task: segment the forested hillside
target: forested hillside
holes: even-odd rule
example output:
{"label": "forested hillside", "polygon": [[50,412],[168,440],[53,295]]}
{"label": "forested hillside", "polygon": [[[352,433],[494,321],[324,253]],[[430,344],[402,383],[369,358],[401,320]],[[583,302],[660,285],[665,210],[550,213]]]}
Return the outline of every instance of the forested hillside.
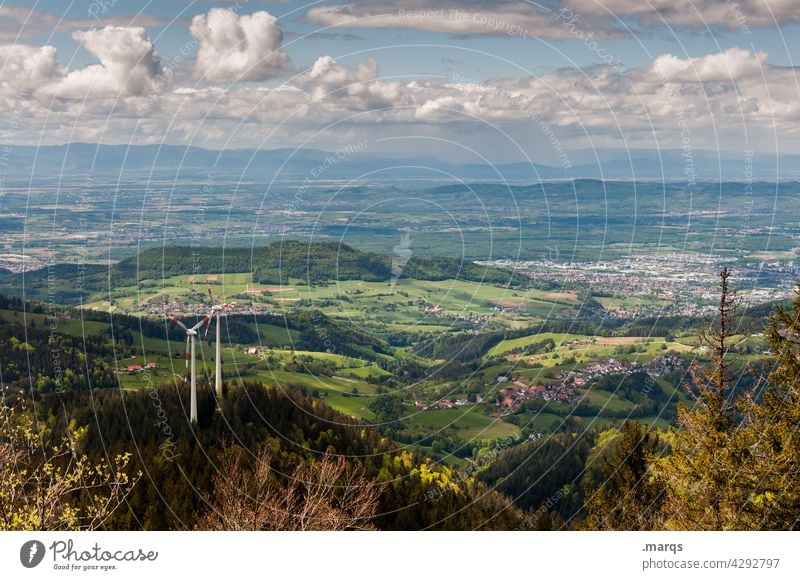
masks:
{"label": "forested hillside", "polygon": [[[77,305],[88,293],[135,285],[144,280],[162,280],[179,275],[193,275],[199,271],[213,273],[252,273],[254,283],[280,285],[300,281],[312,285],[336,281],[359,280],[371,282],[389,282],[395,275],[392,270],[393,256],[362,252],[344,244],[286,241],[256,248],[160,247],[145,250],[135,257],[123,260],[111,266],[57,264],[24,274],[7,272],[0,273],[0,293],[21,298],[24,278],[25,298],[44,300],[50,298],[60,304]],[[506,269],[484,266],[453,258],[426,258],[408,255],[396,273],[396,277],[430,281],[454,279],[506,286],[531,285],[532,280]],[[57,279],[57,287],[47,285]]]}

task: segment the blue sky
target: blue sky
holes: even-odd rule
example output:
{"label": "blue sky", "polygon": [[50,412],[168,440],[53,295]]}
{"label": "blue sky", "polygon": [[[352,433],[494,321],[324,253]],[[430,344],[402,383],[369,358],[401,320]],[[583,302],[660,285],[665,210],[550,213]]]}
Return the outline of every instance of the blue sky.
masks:
{"label": "blue sky", "polygon": [[452,144],[431,146],[431,153],[456,158],[477,156],[476,147],[484,147],[491,156],[519,160],[531,155],[553,163],[560,148],[681,148],[688,129],[693,147],[702,150],[798,152],[798,86],[793,65],[797,56],[800,15],[789,0],[741,0],[734,2],[704,0],[546,0],[539,4],[506,0],[298,2],[109,1],[11,1],[0,4],[0,77],[7,96],[0,103],[20,119],[17,142],[63,142],[69,140],[190,143],[211,147],[272,147],[276,142],[327,148],[343,140],[409,135]]}
{"label": "blue sky", "polygon": [[[264,9],[278,18],[287,37],[285,50],[299,66],[310,66],[320,54],[345,55],[356,53],[381,55],[382,69],[386,75],[411,75],[426,72],[445,75],[452,73],[454,56],[463,47],[485,52],[498,58],[487,56],[474,63],[466,64],[467,56],[461,59],[462,72],[479,73],[482,80],[497,76],[518,74],[518,68],[506,63],[502,59],[516,63],[524,69],[539,72],[569,66],[584,67],[600,63],[599,59],[578,40],[568,38],[556,41],[507,35],[485,36],[459,36],[419,30],[390,28],[364,30],[357,27],[325,27],[324,35],[313,36],[321,27],[304,19],[309,8],[334,4],[334,2],[266,2],[255,0],[238,5],[237,12],[245,15]],[[631,31],[617,39],[609,39],[604,42],[629,67],[645,66],[657,55],[670,52],[686,56],[699,56],[737,46],[749,46],[769,53],[769,64],[789,66],[796,61],[800,50],[800,26],[793,24],[776,27],[752,27],[746,36],[737,28],[730,29],[718,26],[676,27],[644,27],[631,21]],[[158,39],[157,47],[166,54],[174,53],[191,39],[186,22],[193,16],[207,12],[211,7],[236,5],[236,3],[196,1],[153,1],[118,0],[103,13],[97,7],[94,12],[100,17],[112,15],[130,17],[140,12],[158,19],[162,23],[146,27],[150,36]],[[43,0],[38,2],[6,1],[5,5],[31,8],[65,18],[86,19],[94,2]],[[68,34],[51,29],[36,35],[35,40],[53,45],[68,54],[80,47]],[[406,58],[401,51],[386,48],[406,44],[426,46],[427,58]],[[88,52],[82,50],[74,62],[81,65],[96,60]],[[428,2],[432,9],[436,9],[437,2]]]}

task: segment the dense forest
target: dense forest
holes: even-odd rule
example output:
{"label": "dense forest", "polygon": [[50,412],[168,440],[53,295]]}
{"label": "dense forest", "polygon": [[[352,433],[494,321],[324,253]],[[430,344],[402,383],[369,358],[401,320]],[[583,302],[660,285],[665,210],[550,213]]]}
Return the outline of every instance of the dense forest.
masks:
{"label": "dense forest", "polygon": [[[0,290],[3,294],[20,297],[24,278],[25,298],[43,300],[53,299],[60,304],[78,305],[88,292],[101,292],[113,288],[133,286],[144,280],[161,280],[174,276],[202,273],[253,273],[253,281],[262,284],[291,284],[301,281],[309,285],[326,284],[334,281],[359,280],[374,282],[389,282],[393,276],[430,281],[453,279],[513,287],[533,286],[534,281],[511,270],[478,265],[468,261],[451,258],[429,258],[409,256],[395,274],[392,269],[393,256],[362,252],[344,244],[285,241],[258,248],[214,248],[168,247],[147,249],[135,257],[123,260],[111,266],[56,264],[31,272],[20,273],[0,272]],[[60,280],[58,289],[48,286],[48,280]]]}
{"label": "dense forest", "polygon": [[[51,427],[47,438],[58,439],[68,433],[70,426],[83,426],[75,451],[100,465],[106,458],[131,453],[127,471],[140,479],[105,525],[111,529],[196,529],[198,517],[208,510],[205,500],[219,491],[211,483],[231,449],[250,450],[269,447],[271,462],[269,478],[284,483],[294,465],[312,464],[330,452],[357,466],[377,493],[376,509],[368,517],[376,529],[512,529],[522,523],[522,512],[510,505],[506,499],[473,478],[459,477],[450,469],[402,449],[376,431],[295,392],[264,388],[261,384],[247,383],[226,393],[218,408],[210,389],[202,384],[199,396],[199,424],[192,430],[186,420],[188,389],[160,386],[137,392],[113,390],[89,392],[70,391],[36,398],[37,414]],[[88,498],[74,497],[78,509]],[[248,452],[245,464],[250,465],[253,459]]]}

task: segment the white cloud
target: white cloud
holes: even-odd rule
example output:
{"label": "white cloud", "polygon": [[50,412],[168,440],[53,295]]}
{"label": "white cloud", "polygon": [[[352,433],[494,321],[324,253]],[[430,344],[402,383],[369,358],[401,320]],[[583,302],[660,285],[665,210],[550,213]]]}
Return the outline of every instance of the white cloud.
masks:
{"label": "white cloud", "polygon": [[729,82],[760,75],[765,65],[765,61],[767,56],[765,52],[756,52],[734,47],[720,53],[698,57],[682,59],[671,54],[664,54],[655,59],[650,69],[656,77],[664,81],[697,82]]}
{"label": "white cloud", "polygon": [[170,142],[188,141],[210,147],[222,146],[231,138],[237,147],[256,146],[270,133],[284,145],[294,145],[321,130],[332,138],[345,134],[366,138],[417,133],[485,146],[490,124],[515,135],[523,142],[543,135],[542,123],[567,146],[586,137],[584,133],[607,146],[652,146],[654,131],[662,148],[680,145],[683,126],[691,131],[694,148],[714,147],[719,140],[729,147],[774,138],[773,131],[800,151],[800,101],[794,69],[769,65],[766,54],[738,48],[698,57],[659,56],[646,66],[622,72],[612,66],[584,70],[564,69],[529,77],[498,78],[481,84],[462,78],[389,81],[382,79],[379,66],[373,59],[346,65],[327,55],[283,86],[234,85],[229,87],[193,83],[148,94],[139,92],[150,83],[157,69],[150,44],[136,33],[117,45],[100,34],[82,39],[103,63],[69,72],[59,65],[53,47],[0,47],[7,72],[2,78],[0,108],[20,105],[11,89],[43,83],[45,87],[72,88],[75,96],[91,89],[96,98],[88,108],[79,100],[43,98],[52,93],[39,88],[15,110],[26,119],[48,119],[47,139],[93,140],[104,134],[122,138],[138,126],[137,141],[157,141],[165,135]]}
{"label": "white cloud", "polygon": [[35,88],[64,76],[65,70],[57,61],[57,52],[54,46],[33,47],[35,46],[21,45],[6,45],[0,46],[0,87],[5,94]]}
{"label": "white cloud", "polygon": [[9,43],[32,38],[38,35],[48,35],[55,31],[68,32],[95,27],[112,25],[129,27],[140,26],[154,26],[162,24],[161,20],[143,12],[130,15],[111,15],[103,12],[100,4],[90,4],[87,11],[87,15],[95,17],[78,19],[59,16],[50,13],[19,6],[0,5],[0,41]]}
{"label": "white cloud", "polygon": [[196,64],[196,75],[210,82],[263,81],[283,75],[291,66],[290,60],[287,54],[281,50],[283,35],[275,17],[265,11],[239,16],[232,10],[220,8],[213,8],[205,15],[198,15],[193,18],[190,27],[191,34],[199,40]]}
{"label": "white cloud", "polygon": [[309,20],[320,25],[353,28],[406,28],[456,34],[478,34],[502,36],[522,36],[555,39],[570,39],[570,33],[561,14],[561,23],[557,22],[560,9],[567,9],[570,17],[583,17],[584,25],[593,31],[595,39],[624,33],[619,20],[635,22],[647,27],[712,27],[732,29],[768,27],[791,22],[800,22],[800,15],[796,0],[739,0],[732,2],[717,0],[564,0],[540,4],[518,0],[386,0],[351,0],[343,4],[310,8],[306,16]]}
{"label": "white cloud", "polygon": [[720,27],[730,29],[740,29],[743,25],[751,28],[760,27],[769,27],[784,23],[800,21],[800,15],[796,0],[737,0],[733,3],[722,0],[611,0],[566,0],[566,4],[577,13],[608,19],[611,15],[624,19],[631,19],[648,26],[711,27]]}
{"label": "white cloud", "polygon": [[[491,2],[470,0],[445,0],[434,2],[427,0],[389,0],[385,2],[376,2],[372,0],[356,0],[342,5],[315,7],[308,11],[307,18],[314,23],[326,26],[338,26],[354,28],[406,28],[464,35],[472,34],[521,37],[537,37],[557,39],[570,38],[570,31],[554,23],[554,13],[533,3],[518,1],[499,0]],[[607,35],[608,31],[599,26],[594,36],[599,38]]]}
{"label": "white cloud", "polygon": [[[86,98],[109,99],[112,107],[115,99],[135,97],[163,91],[169,87],[171,72],[162,67],[161,61],[143,27],[110,27],[73,33],[73,37],[101,62],[70,71],[58,63],[56,48],[52,46],[36,47],[22,44],[10,45],[0,45],[0,92],[9,96],[29,89],[31,98],[40,101],[45,106],[60,108],[53,100],[77,99],[82,100]],[[92,105],[99,110],[103,106],[96,102]]]}
{"label": "white cloud", "polygon": [[140,27],[131,28],[109,26],[102,29],[73,33],[73,37],[100,60],[100,64],[90,65],[82,69],[71,71],[56,83],[44,89],[45,92],[59,98],[114,97],[136,96],[162,90],[169,82],[170,72],[162,68],[161,61],[144,29]]}
{"label": "white cloud", "polygon": [[390,107],[403,101],[402,84],[379,81],[379,70],[377,62],[371,59],[358,63],[354,68],[340,64],[332,56],[324,56],[317,59],[312,67],[296,79],[295,83],[307,90],[312,101],[326,101],[327,105],[357,111]]}

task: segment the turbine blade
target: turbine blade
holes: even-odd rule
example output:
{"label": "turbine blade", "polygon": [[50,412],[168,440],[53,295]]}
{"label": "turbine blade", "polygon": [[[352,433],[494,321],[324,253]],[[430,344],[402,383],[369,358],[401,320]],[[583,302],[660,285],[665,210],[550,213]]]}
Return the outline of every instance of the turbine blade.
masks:
{"label": "turbine blade", "polygon": [[211,319],[212,315],[209,315],[207,318],[209,319],[209,323],[206,326],[205,331],[203,335],[203,339],[204,341],[210,329],[211,323]]}
{"label": "turbine blade", "polygon": [[191,328],[191,330],[197,331],[199,329],[210,320],[210,316],[206,315],[200,322]]}
{"label": "turbine blade", "polygon": [[187,373],[189,368],[190,346],[190,335],[187,334],[186,342],[185,359],[185,369]]}
{"label": "turbine blade", "polygon": [[188,330],[188,329],[185,324],[184,324],[179,320],[176,318],[169,315],[164,315],[168,318],[175,324],[184,330],[184,331]]}

